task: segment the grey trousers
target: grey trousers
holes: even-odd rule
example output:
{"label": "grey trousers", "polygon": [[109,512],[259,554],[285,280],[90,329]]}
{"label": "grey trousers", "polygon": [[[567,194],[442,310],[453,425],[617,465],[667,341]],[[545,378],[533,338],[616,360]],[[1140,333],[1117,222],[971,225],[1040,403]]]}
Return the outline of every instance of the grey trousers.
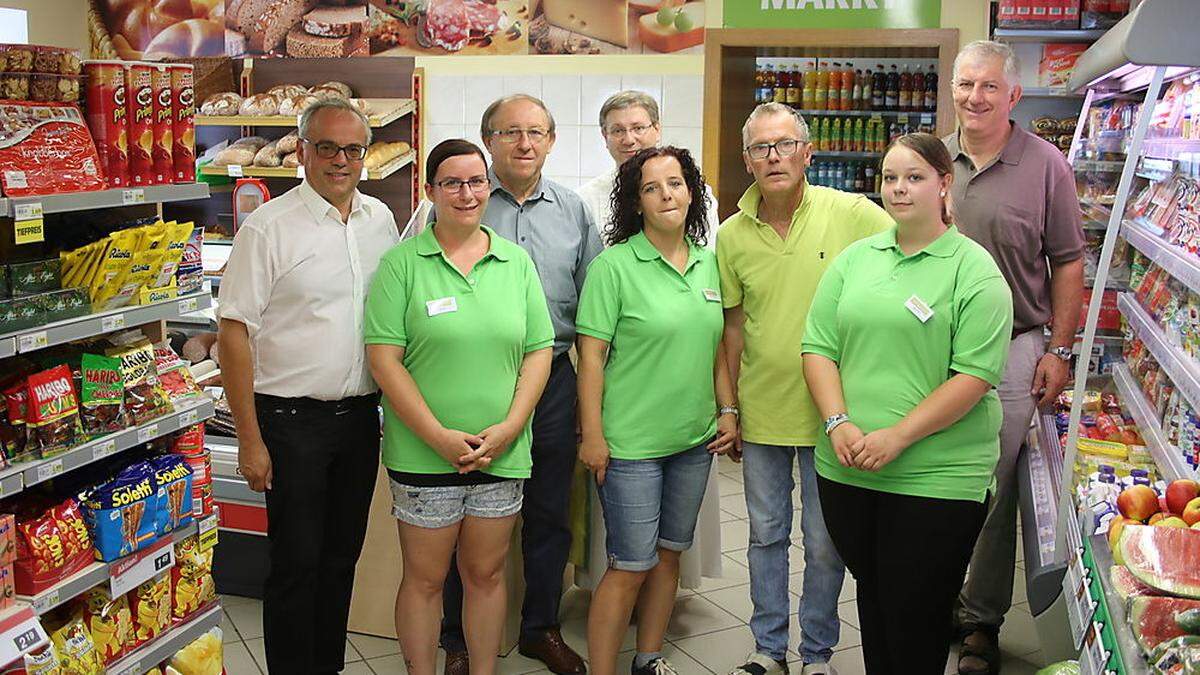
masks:
{"label": "grey trousers", "polygon": [[1030,392],[1037,364],[1045,352],[1045,339],[1042,329],[1033,329],[1012,340],[1004,376],[997,390],[1003,409],[1003,422],[1000,433],[1001,453],[995,472],[996,486],[988,514],[975,546],[966,581],[958,600],[957,618],[959,626],[982,626],[998,628],[1011,607],[1017,538],[1016,524],[1018,499],[1017,461],[1030,428],[1037,400]]}

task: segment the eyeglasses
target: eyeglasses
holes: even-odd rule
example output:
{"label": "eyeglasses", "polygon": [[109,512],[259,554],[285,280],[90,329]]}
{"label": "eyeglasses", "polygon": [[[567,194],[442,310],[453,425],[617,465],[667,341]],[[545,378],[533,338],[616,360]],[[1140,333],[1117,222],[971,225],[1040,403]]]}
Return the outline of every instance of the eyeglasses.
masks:
{"label": "eyeglasses", "polygon": [[449,178],[438,181],[434,184],[445,191],[451,193],[457,193],[461,191],[464,186],[470,187],[471,192],[477,193],[481,193],[487,190],[490,186],[490,181],[486,177],[478,176],[465,180]]}
{"label": "eyeglasses", "polygon": [[489,133],[490,136],[508,144],[514,144],[520,141],[522,135],[526,136],[531,143],[537,144],[546,140],[549,136],[550,132],[544,129],[538,128],[530,129],[518,129],[494,130]]}
{"label": "eyeglasses", "polygon": [[748,155],[752,159],[764,159],[768,157],[772,149],[775,149],[780,158],[787,157],[794,155],[801,143],[808,142],[794,139],[785,139],[772,143],[760,143],[747,146],[745,149]]}
{"label": "eyeglasses", "polygon": [[627,128],[619,127],[614,126],[605,130],[606,135],[617,138],[624,137],[627,133],[637,137],[641,137],[654,127],[652,125],[638,125]]}
{"label": "eyeglasses", "polygon": [[314,142],[308,139],[301,139],[301,140],[314,146],[319,157],[326,159],[331,159],[337,156],[338,152],[344,152],[347,159],[351,161],[360,161],[364,159],[368,151],[368,147],[360,144],[352,144],[341,146],[335,143],[327,141]]}

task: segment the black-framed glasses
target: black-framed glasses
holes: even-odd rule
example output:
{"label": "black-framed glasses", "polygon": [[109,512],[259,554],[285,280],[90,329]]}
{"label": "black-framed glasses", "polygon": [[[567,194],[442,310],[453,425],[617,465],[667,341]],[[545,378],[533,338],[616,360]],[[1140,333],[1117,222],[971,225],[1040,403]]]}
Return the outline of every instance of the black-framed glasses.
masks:
{"label": "black-framed glasses", "polygon": [[551,133],[547,130],[539,128],[523,129],[514,128],[503,130],[492,130],[489,135],[507,144],[514,144],[520,141],[522,135],[525,135],[531,143],[540,143],[546,140]]}
{"label": "black-framed glasses", "polygon": [[302,141],[311,145],[315,148],[317,156],[326,159],[332,159],[340,152],[344,152],[347,159],[353,161],[362,161],[365,157],[368,151],[368,147],[360,144],[351,144],[343,146],[337,144],[329,141],[322,141],[314,142],[308,139],[302,139]]}
{"label": "black-framed glasses", "polygon": [[765,159],[769,155],[771,150],[774,149],[780,157],[788,157],[794,154],[802,143],[807,142],[794,139],[785,139],[772,143],[759,143],[747,146],[745,149],[748,155],[752,159]]}
{"label": "black-framed glasses", "polygon": [[490,182],[488,178],[480,176],[476,176],[466,180],[449,178],[438,181],[434,184],[446,192],[455,193],[460,192],[464,186],[468,187],[473,193],[481,193],[487,190],[490,186]]}

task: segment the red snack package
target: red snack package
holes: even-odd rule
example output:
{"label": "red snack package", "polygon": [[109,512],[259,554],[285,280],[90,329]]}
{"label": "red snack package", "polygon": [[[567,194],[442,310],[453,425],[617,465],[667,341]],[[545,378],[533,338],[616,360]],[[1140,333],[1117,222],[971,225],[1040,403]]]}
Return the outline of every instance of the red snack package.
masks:
{"label": "red snack package", "polygon": [[69,560],[80,557],[90,560],[93,554],[92,540],[77,500],[69,499],[54,507],[48,513],[55,521],[63,535],[64,550]]}
{"label": "red snack package", "polygon": [[110,188],[121,188],[129,184],[128,130],[126,76],[123,62],[114,60],[85,61],[83,67],[86,84],[86,114],[88,126],[95,141],[101,164]]}
{"label": "red snack package", "polygon": [[154,99],[152,65],[145,63],[134,62],[125,64],[128,129],[128,140],[130,185],[141,186],[153,184],[154,180],[153,164],[154,126]]}
{"label": "red snack package", "polygon": [[213,601],[216,597],[214,580],[212,576],[213,551],[200,552],[198,536],[193,535],[175,543],[175,552],[176,564],[171,570],[171,595],[172,619],[176,624],[185,621]]}
{"label": "red snack package", "polygon": [[152,159],[155,184],[169,184],[173,182],[174,172],[173,153],[173,103],[171,79],[171,69],[165,64],[153,64],[151,72],[153,107],[153,132]]}
{"label": "red snack package", "polygon": [[199,423],[191,426],[179,433],[174,439],[171,452],[175,454],[190,455],[202,454],[205,450],[204,441],[205,428],[203,423]]}
{"label": "red snack package", "polygon": [[[17,515],[17,559],[14,565],[14,582],[17,593],[24,595],[36,594],[86,567],[93,559],[90,540],[74,499],[68,499],[60,505],[32,515]],[[81,536],[86,538],[86,550],[79,552]]]}
{"label": "red snack package", "polygon": [[190,64],[170,64],[173,105],[172,152],[174,171],[174,183],[189,183],[195,181],[195,143],[194,120],[195,111],[194,92],[194,66]]}
{"label": "red snack package", "polygon": [[15,602],[15,591],[13,565],[11,562],[0,566],[0,610],[10,608]]}
{"label": "red snack package", "polygon": [[156,637],[171,625],[171,575],[169,569],[138,586],[127,594],[132,617],[132,629],[126,645],[127,650],[131,650]]}
{"label": "red snack package", "polygon": [[15,517],[11,514],[0,514],[0,567],[5,566],[10,566],[16,560],[15,527]]}
{"label": "red snack package", "polygon": [[82,432],[79,418],[78,401],[75,392],[70,368],[64,364],[51,369],[31,375],[27,381],[29,396],[28,418],[27,422],[31,437],[44,459],[65,452],[79,443]]}
{"label": "red snack package", "polygon": [[84,191],[102,190],[106,187],[96,150],[79,109],[71,105],[23,101],[4,101],[0,106],[0,178],[5,196],[16,197]]}
{"label": "red snack package", "polygon": [[83,593],[75,600],[81,610],[83,622],[92,635],[97,651],[105,665],[111,664],[126,653],[126,645],[132,631],[132,619],[127,597],[123,594],[114,598],[111,594],[108,583],[103,583]]}
{"label": "red snack package", "polygon": [[4,452],[10,463],[33,460],[38,458],[36,445],[28,443],[27,416],[28,392],[23,380],[4,391],[8,424],[12,431],[11,436],[11,442],[6,438]]}

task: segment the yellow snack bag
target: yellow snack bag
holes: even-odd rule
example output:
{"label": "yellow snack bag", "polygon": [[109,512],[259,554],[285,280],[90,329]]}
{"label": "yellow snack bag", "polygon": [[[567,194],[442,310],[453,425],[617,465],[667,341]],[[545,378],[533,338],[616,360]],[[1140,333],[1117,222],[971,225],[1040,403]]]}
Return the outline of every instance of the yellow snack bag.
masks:
{"label": "yellow snack bag", "polygon": [[111,240],[106,238],[94,243],[94,248],[90,259],[81,264],[81,268],[78,277],[73,280],[73,285],[79,287],[90,288],[98,270],[105,259]]}
{"label": "yellow snack bag", "polygon": [[193,222],[178,223],[173,221],[167,224],[167,233],[165,239],[165,250],[162,258],[156,270],[152,273],[150,287],[157,288],[168,286],[174,281],[175,275],[194,226]]}
{"label": "yellow snack bag", "polygon": [[113,309],[124,306],[147,284],[155,264],[161,258],[163,251],[161,247],[162,240],[165,235],[165,229],[152,226],[140,238],[140,247],[133,252],[128,274],[124,278],[118,290],[104,302],[103,309]]}
{"label": "yellow snack bag", "polygon": [[1078,452],[1082,454],[1086,454],[1122,460],[1128,459],[1128,450],[1125,444],[1117,442],[1086,438],[1080,438],[1078,442]]}
{"label": "yellow snack bag", "polygon": [[61,662],[61,672],[65,675],[104,675],[104,665],[91,635],[80,616],[77,612],[69,618],[62,626],[52,631],[50,637]]}
{"label": "yellow snack bag", "polygon": [[108,248],[89,288],[94,307],[101,305],[119,291],[130,270],[134,253],[139,248],[143,230],[137,228],[113,232],[109,237]]}

